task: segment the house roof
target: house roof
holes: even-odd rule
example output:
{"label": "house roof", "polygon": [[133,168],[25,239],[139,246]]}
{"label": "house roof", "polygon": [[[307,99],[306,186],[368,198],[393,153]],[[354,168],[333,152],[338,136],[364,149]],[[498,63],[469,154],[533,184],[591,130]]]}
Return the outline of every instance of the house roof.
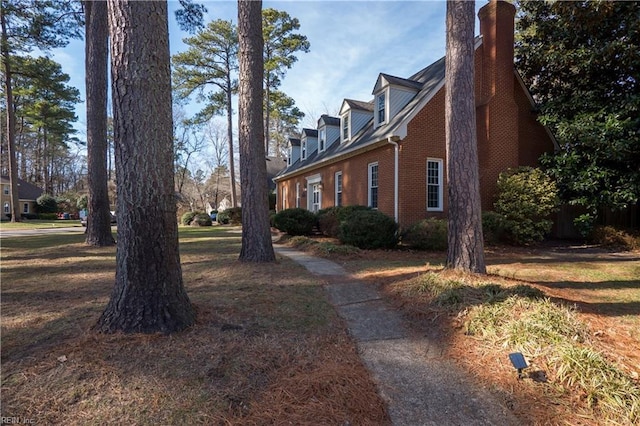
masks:
{"label": "house roof", "polygon": [[344,103],[345,103],[352,109],[361,110],[371,112],[375,111],[374,110],[374,105],[372,100],[368,102],[349,99],[344,99]]}
{"label": "house roof", "polygon": [[[42,189],[32,184],[22,180],[18,178],[18,196],[20,200],[25,200],[34,201],[45,192]],[[0,176],[0,183],[10,185],[10,180],[8,176]]]}
{"label": "house roof", "polygon": [[291,146],[297,146],[299,147],[301,142],[299,138],[289,138],[289,142]]}
{"label": "house roof", "polygon": [[[389,76],[395,83],[409,84],[414,88],[418,88],[416,95],[385,125],[374,128],[372,118],[356,135],[352,135],[350,141],[343,143],[334,143],[322,153],[316,151],[308,156],[306,160],[296,162],[281,172],[276,179],[307,169],[318,167],[325,163],[381,143],[386,143],[390,138],[394,141],[406,137],[408,124],[422,109],[444,85],[445,79],[445,56],[405,79],[397,77]],[[345,99],[342,104],[347,103],[353,108],[357,105],[368,108],[367,111],[373,111],[373,102],[364,102]],[[475,50],[482,46],[482,36],[476,36],[475,41]],[[518,74],[514,66],[514,74]],[[387,74],[379,74],[384,75],[387,79]]]}
{"label": "house roof", "polygon": [[320,123],[321,121],[327,126],[335,126],[339,127],[340,125],[340,118],[336,117],[328,116],[330,115],[323,114],[318,121],[320,127]]}
{"label": "house roof", "polygon": [[304,128],[303,131],[302,131],[305,136],[310,137],[316,137],[318,136],[318,132],[317,129],[312,129]]}
{"label": "house roof", "polygon": [[376,84],[372,93],[376,93],[376,88],[380,79],[383,78],[390,84],[393,85],[405,87],[417,90],[421,89],[423,84],[421,82],[410,79],[403,78],[383,73],[381,73]]}

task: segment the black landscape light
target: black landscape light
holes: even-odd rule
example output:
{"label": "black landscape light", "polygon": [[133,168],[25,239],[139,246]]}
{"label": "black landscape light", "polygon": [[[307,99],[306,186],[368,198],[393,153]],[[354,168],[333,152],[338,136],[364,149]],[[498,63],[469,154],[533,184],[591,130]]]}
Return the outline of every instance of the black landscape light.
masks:
{"label": "black landscape light", "polygon": [[522,370],[528,367],[528,366],[524,357],[522,353],[516,352],[517,353],[513,353],[509,354],[509,358],[512,364],[517,371],[518,373],[518,379],[522,379]]}

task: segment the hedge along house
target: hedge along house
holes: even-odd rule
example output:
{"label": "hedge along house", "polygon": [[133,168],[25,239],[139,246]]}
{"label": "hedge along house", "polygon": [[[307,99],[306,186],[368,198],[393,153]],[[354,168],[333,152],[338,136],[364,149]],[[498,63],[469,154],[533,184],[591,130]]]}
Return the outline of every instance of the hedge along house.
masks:
{"label": "hedge along house", "polygon": [[[288,165],[274,180],[277,186],[277,211],[298,206],[314,211],[332,206],[347,205],[368,205],[393,217],[404,228],[427,217],[447,217],[447,208],[445,118],[445,58],[441,59],[405,79],[380,73],[373,89],[373,100],[366,102],[344,99],[338,117],[321,116],[316,129],[304,129],[299,139],[291,139]],[[554,140],[548,130],[537,122],[532,98],[514,67],[514,26],[515,6],[503,1],[492,1],[479,10],[480,34],[475,43],[475,96],[482,209],[492,209],[498,175],[507,169],[524,165],[536,166],[540,155],[554,149]]]}

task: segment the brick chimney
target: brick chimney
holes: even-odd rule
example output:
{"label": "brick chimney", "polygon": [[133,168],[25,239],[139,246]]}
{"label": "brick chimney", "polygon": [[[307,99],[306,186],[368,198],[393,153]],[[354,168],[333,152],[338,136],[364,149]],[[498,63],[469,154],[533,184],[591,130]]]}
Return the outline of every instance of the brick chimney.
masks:
{"label": "brick chimney", "polygon": [[475,81],[481,85],[476,91],[478,138],[478,149],[480,165],[480,187],[483,201],[482,210],[491,210],[499,173],[510,167],[518,167],[518,109],[514,96],[515,75],[514,70],[514,27],[515,7],[509,2],[498,0],[491,0],[478,11],[482,44],[480,51],[481,55],[476,65],[477,77]]}

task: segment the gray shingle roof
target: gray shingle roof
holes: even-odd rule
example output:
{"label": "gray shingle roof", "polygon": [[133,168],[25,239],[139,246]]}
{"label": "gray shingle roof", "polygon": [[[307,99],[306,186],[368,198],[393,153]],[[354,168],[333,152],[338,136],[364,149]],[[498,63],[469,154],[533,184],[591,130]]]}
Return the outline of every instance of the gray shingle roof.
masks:
{"label": "gray shingle roof", "polygon": [[366,102],[362,101],[355,100],[349,99],[344,99],[344,101],[348,104],[351,109],[355,109],[360,110],[372,112],[374,111],[374,106],[373,101]]}
{"label": "gray shingle roof", "polygon": [[316,137],[318,136],[318,132],[317,129],[312,129],[304,128],[302,131],[303,134],[308,137]]}
{"label": "gray shingle roof", "polygon": [[390,84],[406,87],[414,89],[422,89],[422,83],[411,79],[407,79],[390,75],[389,74],[381,73],[380,75],[384,77]]}
{"label": "gray shingle roof", "polygon": [[325,125],[330,126],[340,126],[340,119],[336,117],[329,116],[325,114],[323,114],[319,120],[319,124],[321,120]]}
{"label": "gray shingle roof", "polygon": [[[18,181],[18,195],[20,200],[31,200],[35,201],[38,197],[44,193],[42,189],[34,185],[20,179]],[[8,176],[1,176],[0,180],[2,184],[10,184],[10,180]]]}

